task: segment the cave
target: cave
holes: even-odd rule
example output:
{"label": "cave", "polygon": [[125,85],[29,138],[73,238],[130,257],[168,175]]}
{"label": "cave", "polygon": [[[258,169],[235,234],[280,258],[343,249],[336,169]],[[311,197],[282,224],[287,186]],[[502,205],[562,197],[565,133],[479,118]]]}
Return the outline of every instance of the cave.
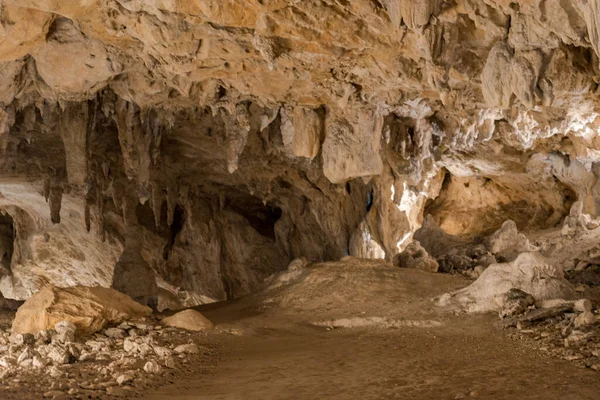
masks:
{"label": "cave", "polygon": [[224,398],[267,399],[468,399],[596,399],[600,390],[600,143],[600,1],[524,0],[272,0],[86,1],[0,0],[0,399]]}

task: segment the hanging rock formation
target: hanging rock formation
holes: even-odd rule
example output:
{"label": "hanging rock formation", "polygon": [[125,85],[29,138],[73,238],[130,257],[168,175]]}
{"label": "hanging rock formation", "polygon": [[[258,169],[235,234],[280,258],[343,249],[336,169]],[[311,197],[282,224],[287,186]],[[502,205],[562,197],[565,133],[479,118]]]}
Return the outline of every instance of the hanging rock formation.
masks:
{"label": "hanging rock formation", "polygon": [[[598,217],[600,143],[598,139],[600,66],[598,1],[520,0],[380,0],[159,1],[96,0],[56,1],[0,0],[0,210],[3,253],[0,292],[7,298],[24,300],[48,284],[113,286],[147,304],[189,306],[246,295],[258,289],[272,273],[284,270],[291,260],[304,256],[310,262],[337,260],[347,255],[392,260],[408,247],[428,214],[438,227],[430,234],[461,244],[476,242],[482,246],[457,248],[449,257],[433,248],[431,237],[416,237],[443,270],[468,258],[489,266],[492,255],[478,240],[500,228],[532,232],[563,227],[563,218]],[[565,235],[583,235],[576,220],[568,220]],[[496,261],[509,261],[519,254],[509,254]]]}

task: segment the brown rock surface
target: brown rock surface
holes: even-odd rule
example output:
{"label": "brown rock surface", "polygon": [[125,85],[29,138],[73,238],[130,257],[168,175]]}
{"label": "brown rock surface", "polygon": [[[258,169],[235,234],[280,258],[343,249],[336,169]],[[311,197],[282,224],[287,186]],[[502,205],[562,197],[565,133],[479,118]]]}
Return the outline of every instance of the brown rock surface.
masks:
{"label": "brown rock surface", "polygon": [[194,310],[189,309],[187,310],[181,311],[171,316],[163,318],[161,322],[165,325],[192,331],[196,331],[209,330],[214,328],[214,324],[199,312]]}
{"label": "brown rock surface", "polygon": [[69,321],[76,325],[78,333],[89,334],[99,331],[109,324],[118,324],[127,320],[148,316],[151,312],[150,308],[141,305],[113,289],[98,287],[80,287],[60,288],[49,286],[38,293],[29,298],[17,311],[12,327],[12,333],[37,333],[43,330],[53,329],[58,322]]}
{"label": "brown rock surface", "polygon": [[[178,308],[240,297],[260,289],[264,279],[285,268],[292,259],[304,257],[310,262],[335,261],[347,255],[392,260],[416,238],[446,272],[486,267],[496,255],[499,261],[511,261],[523,251],[538,251],[564,268],[594,258],[600,186],[599,102],[597,92],[599,59],[598,2],[473,0],[237,1],[5,0],[0,3],[0,242],[0,294],[9,299],[24,300],[47,285],[112,287],[159,308]],[[480,255],[481,239],[504,226],[507,220],[513,221],[507,235],[533,235],[529,245]],[[427,215],[461,247],[453,252],[430,239],[414,236]],[[563,219],[563,236],[556,235]]]}

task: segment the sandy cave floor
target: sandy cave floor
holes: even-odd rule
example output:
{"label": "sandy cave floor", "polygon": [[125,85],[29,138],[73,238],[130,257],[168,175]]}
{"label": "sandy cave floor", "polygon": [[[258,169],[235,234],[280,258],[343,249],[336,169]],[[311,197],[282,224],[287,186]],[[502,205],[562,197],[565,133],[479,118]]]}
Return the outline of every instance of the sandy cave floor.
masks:
{"label": "sandy cave floor", "polygon": [[[199,309],[219,326],[215,331],[172,338],[181,341],[192,340],[210,351],[192,360],[180,370],[165,372],[131,393],[136,397],[149,400],[236,399],[450,399],[471,398],[494,399],[597,399],[600,392],[600,373],[571,362],[554,358],[537,350],[535,342],[511,339],[508,331],[501,329],[496,315],[467,316],[444,313],[430,300],[434,296],[470,283],[463,277],[409,270],[350,266],[343,270],[328,266],[318,269],[291,285],[233,302],[203,306]],[[44,390],[32,380],[24,379],[1,399],[39,399]],[[386,324],[365,327],[337,328],[314,326],[315,322],[352,317],[355,325],[372,317],[385,317]],[[10,323],[10,314],[0,316],[0,325]],[[312,290],[322,290],[329,287],[328,294],[320,297]],[[77,365],[69,375],[77,380]],[[112,398],[108,396],[85,397],[81,393],[78,398]],[[355,285],[363,280],[362,291]]]}

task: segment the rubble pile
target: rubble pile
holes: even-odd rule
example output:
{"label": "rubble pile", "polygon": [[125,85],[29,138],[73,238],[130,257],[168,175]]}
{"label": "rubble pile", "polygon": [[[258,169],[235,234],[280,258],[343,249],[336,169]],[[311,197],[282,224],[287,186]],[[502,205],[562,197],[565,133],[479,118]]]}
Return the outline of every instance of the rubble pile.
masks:
{"label": "rubble pile", "polygon": [[559,299],[548,300],[535,304],[533,296],[517,289],[512,289],[506,293],[504,306],[499,313],[504,327],[511,330],[509,336],[516,340],[524,340],[530,342],[532,346],[541,351],[555,357],[571,361],[575,361],[580,365],[600,372],[600,312],[589,299],[570,301]]}
{"label": "rubble pile", "polygon": [[212,355],[213,351],[205,346],[198,344],[199,334],[168,326],[161,325],[157,318],[153,316],[122,323],[116,326],[109,327],[91,335],[79,336],[75,325],[68,321],[60,321],[53,329],[41,331],[35,334],[27,333],[12,334],[8,331],[0,331],[0,392],[7,393],[18,392],[23,383],[33,380],[41,398],[59,399],[76,398],[133,397],[140,391],[156,386],[176,373],[193,365],[197,368],[203,364],[202,359]]}

